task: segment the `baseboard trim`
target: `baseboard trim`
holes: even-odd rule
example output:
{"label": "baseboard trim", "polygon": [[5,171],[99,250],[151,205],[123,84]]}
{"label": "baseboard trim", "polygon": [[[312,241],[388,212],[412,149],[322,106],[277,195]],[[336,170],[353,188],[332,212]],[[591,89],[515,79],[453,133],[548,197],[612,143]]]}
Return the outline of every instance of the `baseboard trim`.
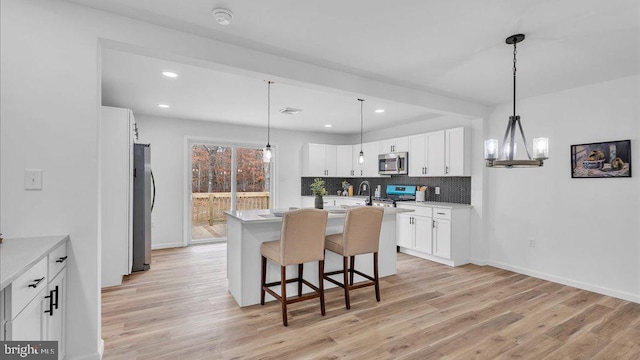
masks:
{"label": "baseboard trim", "polygon": [[171,248],[184,247],[184,244],[181,242],[178,242],[174,243],[158,244],[152,245],[152,250],[161,249]]}
{"label": "baseboard trim", "polygon": [[574,287],[625,300],[640,303],[640,296],[596,285],[549,274],[529,269],[494,261],[486,261],[486,265],[488,265],[526,275],[561,284]]}
{"label": "baseboard trim", "polygon": [[99,360],[102,360],[104,353],[104,346],[105,344],[104,339],[100,339],[100,343],[98,353],[99,356]]}
{"label": "baseboard trim", "polygon": [[472,264],[480,266],[486,266],[488,263],[488,261],[483,259],[469,258],[469,262]]}
{"label": "baseboard trim", "polygon": [[87,355],[83,355],[70,358],[66,356],[65,357],[66,360],[102,360],[104,353],[104,340],[100,339],[98,351]]}

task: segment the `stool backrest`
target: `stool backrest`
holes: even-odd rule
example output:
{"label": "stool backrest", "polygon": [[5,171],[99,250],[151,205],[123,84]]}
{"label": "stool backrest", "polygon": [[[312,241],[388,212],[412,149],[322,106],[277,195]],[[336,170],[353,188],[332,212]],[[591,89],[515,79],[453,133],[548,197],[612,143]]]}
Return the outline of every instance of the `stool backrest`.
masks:
{"label": "stool backrest", "polygon": [[359,207],[348,210],[345,221],[343,232],[343,242],[344,256],[349,256],[361,254],[378,252],[379,246],[379,240],[382,220],[384,213],[383,207],[374,207],[367,206],[363,207]]}
{"label": "stool backrest", "polygon": [[285,213],[282,220],[280,253],[282,265],[300,264],[306,262],[324,260],[324,243],[328,213],[327,211],[315,209],[302,209]]}

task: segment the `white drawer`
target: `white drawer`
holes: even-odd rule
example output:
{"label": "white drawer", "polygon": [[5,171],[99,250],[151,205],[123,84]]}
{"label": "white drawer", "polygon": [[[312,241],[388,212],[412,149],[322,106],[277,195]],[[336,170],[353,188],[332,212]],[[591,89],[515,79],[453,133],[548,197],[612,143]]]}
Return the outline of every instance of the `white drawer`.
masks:
{"label": "white drawer", "polygon": [[396,206],[399,208],[409,209],[410,210],[414,210],[414,213],[411,213],[411,215],[421,216],[432,217],[432,209],[431,207],[423,206],[415,206],[403,204],[397,204]]}
{"label": "white drawer", "polygon": [[50,281],[66,266],[67,262],[67,255],[66,242],[65,242],[52,251],[48,256],[48,275]]}
{"label": "white drawer", "polygon": [[433,211],[433,217],[436,219],[443,219],[450,220],[451,218],[451,209],[438,208],[434,208]]}
{"label": "white drawer", "polygon": [[20,312],[42,289],[47,287],[47,258],[45,257],[12,282],[5,290],[5,321],[13,320]]}

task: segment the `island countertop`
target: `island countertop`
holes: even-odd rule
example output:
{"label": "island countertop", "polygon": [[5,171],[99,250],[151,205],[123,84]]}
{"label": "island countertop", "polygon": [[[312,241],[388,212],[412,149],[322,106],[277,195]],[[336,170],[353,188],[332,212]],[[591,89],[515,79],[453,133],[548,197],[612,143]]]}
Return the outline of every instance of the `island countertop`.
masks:
{"label": "island countertop", "polygon": [[[294,211],[298,209],[276,209],[272,210],[266,209],[260,210],[248,210],[224,211],[225,214],[236,219],[241,221],[243,223],[252,223],[281,222],[283,214],[288,211]],[[329,219],[336,218],[344,218],[348,207],[325,207],[325,210],[329,212]],[[399,208],[383,207],[385,216],[408,212],[412,212],[413,210]]]}
{"label": "island countertop", "polygon": [[2,290],[32,266],[45,257],[61,244],[69,239],[69,235],[56,235],[58,236],[35,237],[24,238],[4,239],[0,246],[0,290]]}

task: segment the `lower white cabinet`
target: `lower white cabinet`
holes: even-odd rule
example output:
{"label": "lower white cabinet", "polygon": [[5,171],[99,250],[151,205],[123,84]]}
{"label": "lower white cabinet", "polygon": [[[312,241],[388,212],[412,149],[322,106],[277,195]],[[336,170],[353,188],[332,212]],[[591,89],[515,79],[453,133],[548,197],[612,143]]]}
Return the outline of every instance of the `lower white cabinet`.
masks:
{"label": "lower white cabinet", "polygon": [[469,262],[470,208],[465,206],[457,207],[443,207],[407,204],[403,203],[396,206],[415,211],[411,213],[397,214],[397,242],[401,252],[442,263],[451,266],[463,265]]}
{"label": "lower white cabinet", "polygon": [[66,241],[55,249],[45,257],[22,274],[0,293],[2,297],[0,312],[3,312],[3,335],[1,339],[9,341],[58,341],[58,359],[63,359],[65,355],[66,341],[65,335],[66,327],[66,257]]}

